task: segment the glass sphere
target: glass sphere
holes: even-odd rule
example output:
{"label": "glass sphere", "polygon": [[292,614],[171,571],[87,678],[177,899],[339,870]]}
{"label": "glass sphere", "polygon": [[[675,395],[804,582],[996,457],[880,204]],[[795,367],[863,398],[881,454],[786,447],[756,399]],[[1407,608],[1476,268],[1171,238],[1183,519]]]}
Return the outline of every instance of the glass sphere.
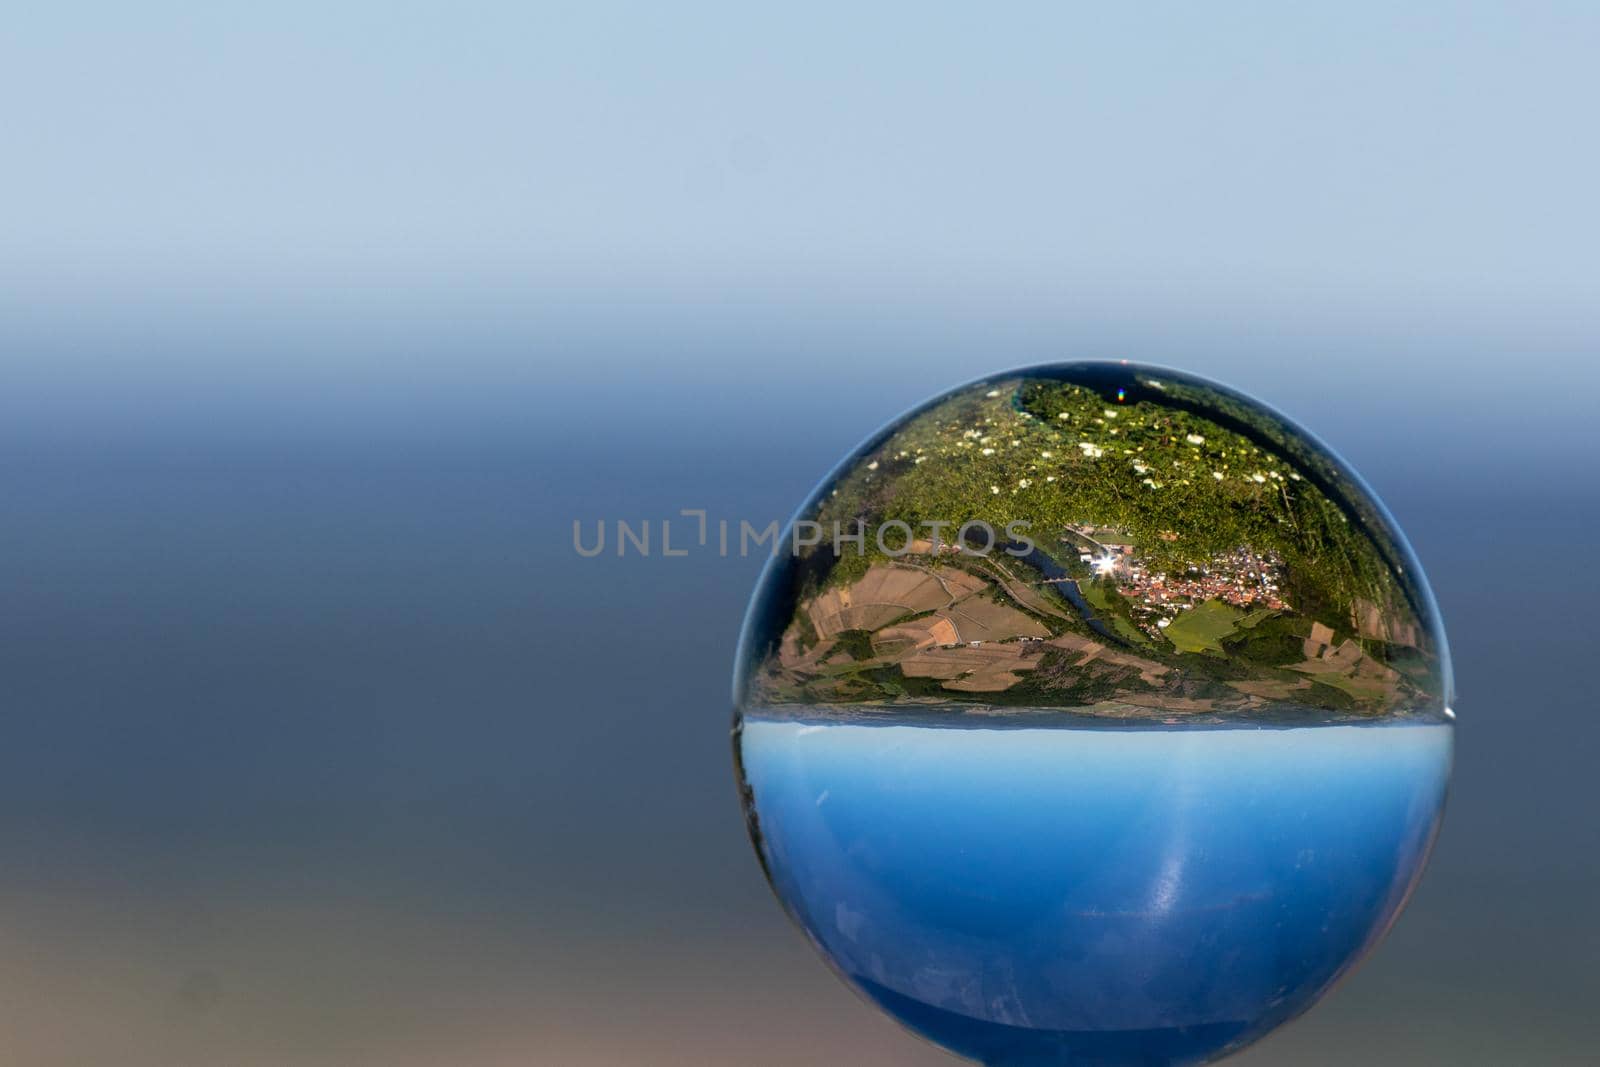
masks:
{"label": "glass sphere", "polygon": [[954,389],[896,420],[843,460],[797,512],[764,574],[745,620],[735,679],[734,757],[750,833],[765,874],[787,911],[844,981],[910,1029],[960,1055],[994,1065],[1201,1063],[1232,1053],[1307,1009],[1383,936],[1418,880],[1440,820],[1452,754],[1451,670],[1443,629],[1422,572],[1394,521],[1352,470],[1314,438],[1259,402],[1189,374],[1125,364],[1079,363],[1028,368]]}

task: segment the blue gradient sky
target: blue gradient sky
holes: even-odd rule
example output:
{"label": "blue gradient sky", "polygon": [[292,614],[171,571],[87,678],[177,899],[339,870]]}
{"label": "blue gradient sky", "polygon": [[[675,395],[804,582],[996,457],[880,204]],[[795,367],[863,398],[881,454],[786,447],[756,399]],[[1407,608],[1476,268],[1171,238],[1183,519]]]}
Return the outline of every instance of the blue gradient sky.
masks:
{"label": "blue gradient sky", "polygon": [[[735,436],[789,430],[769,409],[777,397],[842,450],[893,411],[995,367],[1062,358],[1133,358],[1206,372],[1277,403],[1369,468],[1360,443],[1373,425],[1407,425],[1509,478],[1529,476],[1523,449],[1551,458],[1600,448],[1586,396],[1600,380],[1599,146],[1586,135],[1600,13],[1589,4],[1146,5],[1127,11],[1044,4],[996,13],[907,5],[755,12],[738,5],[145,5],[67,4],[19,11],[0,39],[0,123],[12,148],[0,173],[0,434],[158,439],[196,430],[249,439],[287,422],[316,438],[523,435],[617,411],[646,438],[697,434],[688,410],[714,394],[729,401],[717,416]],[[1461,434],[1462,416],[1491,411],[1495,419]]]}
{"label": "blue gradient sky", "polygon": [[906,4],[815,6],[783,12],[740,5],[173,4],[44,4],[12,14],[0,52],[9,154],[5,171],[7,280],[51,290],[87,276],[128,287],[230,283],[313,291],[358,269],[369,283],[444,289],[482,278],[693,290],[721,284],[881,286],[1027,300],[1060,294],[1196,300],[1333,296],[1391,304],[1399,294],[1572,312],[1590,303],[1596,278],[1588,195],[1599,179],[1600,150],[1584,132],[1600,12],[1582,3],[1140,5],[1136,11],[1034,3],[996,12]]}

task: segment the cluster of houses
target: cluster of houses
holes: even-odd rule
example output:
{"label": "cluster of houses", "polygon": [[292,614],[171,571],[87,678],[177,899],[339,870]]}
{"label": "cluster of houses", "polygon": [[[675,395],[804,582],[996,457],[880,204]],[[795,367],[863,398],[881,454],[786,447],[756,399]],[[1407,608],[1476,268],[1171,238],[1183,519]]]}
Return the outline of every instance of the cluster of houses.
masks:
{"label": "cluster of houses", "polygon": [[1137,620],[1152,634],[1164,628],[1179,612],[1209,600],[1218,600],[1240,608],[1280,610],[1288,607],[1281,594],[1281,559],[1272,553],[1259,553],[1244,547],[1214,557],[1203,564],[1178,573],[1150,569],[1135,553],[1135,539],[1115,527],[1080,525],[1069,527],[1069,535],[1062,539],[1076,545],[1080,561],[1093,566],[1097,574],[1115,578],[1119,592],[1134,602],[1132,606]]}

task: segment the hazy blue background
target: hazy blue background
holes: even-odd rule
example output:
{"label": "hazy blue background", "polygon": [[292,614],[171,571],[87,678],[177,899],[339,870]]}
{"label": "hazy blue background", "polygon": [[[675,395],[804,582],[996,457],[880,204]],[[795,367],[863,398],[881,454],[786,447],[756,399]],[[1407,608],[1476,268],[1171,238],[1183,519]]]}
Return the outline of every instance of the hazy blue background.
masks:
{"label": "hazy blue background", "polygon": [[191,4],[63,4],[9,9],[0,35],[0,1019],[10,1060],[30,1065],[940,1064],[836,985],[766,896],[733,799],[725,733],[732,646],[757,560],[576,558],[573,518],[784,517],[843,451],[899,410],[958,381],[1017,363],[1084,357],[1145,359],[1215,376],[1263,397],[1319,432],[1367,475],[1409,532],[1434,582],[1456,650],[1461,720],[1457,785],[1433,868],[1388,944],[1322,1007],[1240,1063],[1578,1063],[1592,1058],[1600,867],[1593,784],[1600,743],[1593,682],[1600,441],[1600,144],[1592,134],[1600,8],[1583,3],[1025,5],[955,11],[912,5]]}

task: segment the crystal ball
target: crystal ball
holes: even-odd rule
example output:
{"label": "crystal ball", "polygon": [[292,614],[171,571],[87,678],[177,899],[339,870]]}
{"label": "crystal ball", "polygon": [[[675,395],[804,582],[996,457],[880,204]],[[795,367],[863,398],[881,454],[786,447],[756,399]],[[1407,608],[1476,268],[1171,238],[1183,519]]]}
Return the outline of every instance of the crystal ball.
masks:
{"label": "crystal ball", "polygon": [[1010,372],[951,390],[888,424],[829,473],[781,535],[745,618],[735,675],[734,757],[748,828],[764,873],[787,913],[846,983],[913,1032],[969,1059],[992,1065],[1201,1063],[1227,1056],[1308,1009],[1385,935],[1418,881],[1440,821],[1453,751],[1452,672],[1439,614],[1413,552],[1381,502],[1329,448],[1257,400],[1192,375],[1123,363],[1068,363]]}

